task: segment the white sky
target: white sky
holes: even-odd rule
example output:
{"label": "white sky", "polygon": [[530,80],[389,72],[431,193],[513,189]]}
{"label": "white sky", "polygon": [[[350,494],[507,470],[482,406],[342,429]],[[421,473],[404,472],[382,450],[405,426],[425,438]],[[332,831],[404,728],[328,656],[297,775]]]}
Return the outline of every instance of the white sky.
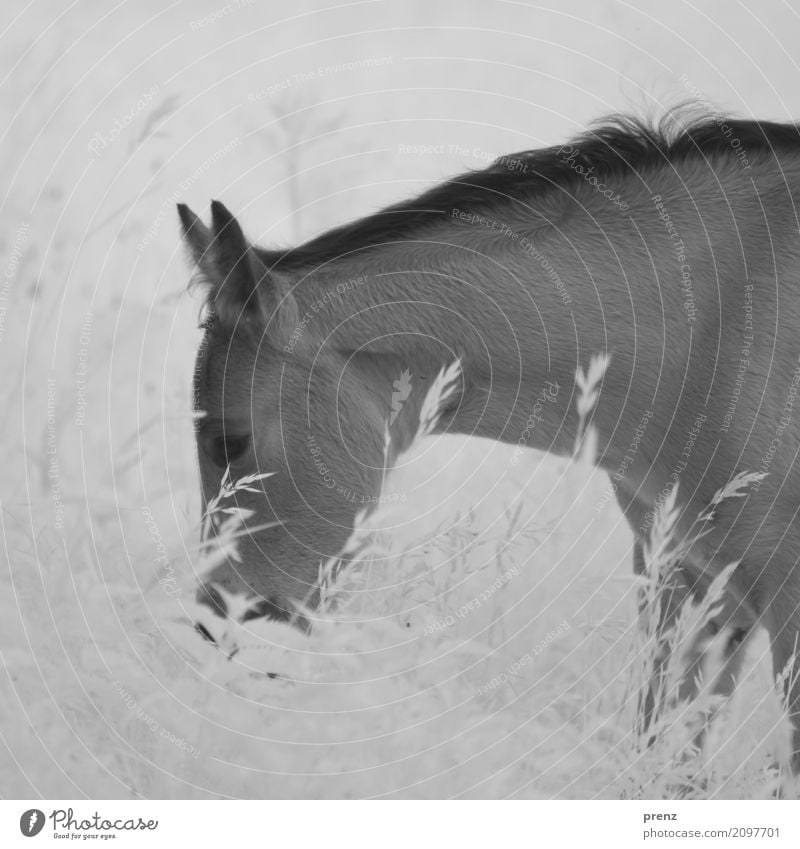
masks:
{"label": "white sky", "polygon": [[[157,374],[160,388],[189,383],[197,305],[183,295],[189,273],[179,243],[173,197],[206,214],[210,198],[220,198],[240,217],[248,234],[267,245],[291,241],[369,211],[467,167],[479,167],[496,155],[560,142],[614,110],[656,115],[691,96],[682,78],[721,108],[746,116],[776,119],[800,118],[800,16],[789,4],[770,0],[755,2],[557,2],[550,8],[532,3],[446,0],[275,3],[264,0],[178,2],[6,2],[0,61],[0,96],[5,109],[0,145],[3,158],[0,248],[8,254],[25,224],[24,260],[7,290],[11,305],[0,347],[43,387],[45,373],[63,377],[73,395],[81,325],[88,310],[95,314],[91,367],[109,389],[143,383],[142,375]],[[113,429],[117,439],[165,402],[159,395],[133,411],[120,398],[98,427]],[[407,152],[414,145],[435,146],[424,156]],[[298,172],[294,195],[287,175],[293,166]]]}

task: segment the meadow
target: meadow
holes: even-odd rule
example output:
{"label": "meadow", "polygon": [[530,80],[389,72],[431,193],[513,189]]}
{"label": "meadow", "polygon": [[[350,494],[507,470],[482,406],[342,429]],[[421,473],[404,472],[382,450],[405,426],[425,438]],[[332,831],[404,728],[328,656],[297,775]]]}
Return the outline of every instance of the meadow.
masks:
{"label": "meadow", "polygon": [[[620,78],[610,56],[629,56],[638,18],[621,15],[616,34],[552,13],[549,44],[517,40],[521,30],[540,31],[539,19],[523,26],[509,5],[488,21],[475,4],[459,23],[462,40],[447,41],[448,11],[430,8],[431,29],[389,31],[379,9],[360,7],[344,15],[302,4],[287,20],[256,19],[258,4],[240,4],[228,15],[209,2],[201,10],[142,4],[137,25],[95,6],[75,12],[51,2],[38,17],[18,4],[19,17],[4,38],[2,101],[11,117],[1,145],[11,166],[2,176],[0,342],[4,365],[0,494],[0,794],[5,798],[759,798],[774,793],[788,730],[774,689],[764,634],[752,645],[746,677],[703,752],[691,749],[698,718],[710,705],[671,705],[652,747],[637,730],[637,703],[654,650],[639,622],[629,531],[592,458],[560,459],[468,438],[422,436],[392,476],[392,490],[407,495],[364,520],[362,562],[326,579],[326,598],[309,634],[280,623],[209,624],[217,646],[196,634],[195,585],[205,566],[192,419],[191,381],[199,304],[186,290],[190,272],[180,245],[175,202],[188,201],[200,212],[211,197],[224,197],[257,242],[285,244],[412,192],[448,173],[484,165],[496,155],[568,138],[583,119],[610,111]],[[467,50],[478,59],[470,67],[436,64],[434,86],[424,63]],[[650,89],[668,85],[654,59],[639,76]],[[513,92],[530,91],[533,78],[540,93],[533,115]],[[698,58],[674,67],[702,81]]]}
{"label": "meadow", "polygon": [[[323,603],[309,635],[287,624],[253,620],[244,625],[220,620],[193,603],[194,585],[215,554],[201,549],[197,511],[176,509],[198,500],[192,483],[137,508],[87,493],[83,499],[64,496],[55,514],[52,489],[27,511],[3,502],[3,536],[11,568],[3,577],[4,740],[13,760],[2,769],[3,796],[323,798],[754,798],[773,793],[780,778],[774,767],[786,742],[786,729],[770,678],[765,640],[754,647],[750,671],[732,705],[724,710],[704,751],[692,750],[693,733],[709,703],[674,704],[661,720],[663,733],[654,747],[637,730],[637,696],[647,681],[655,647],[637,622],[636,589],[629,565],[631,539],[608,492],[608,482],[587,459],[557,460],[526,450],[513,464],[513,449],[474,439],[422,436],[386,483],[407,496],[370,514],[356,533],[360,563],[326,577]],[[199,638],[193,624],[199,619],[214,636],[216,645]],[[52,515],[63,515],[63,528],[55,529]]]}

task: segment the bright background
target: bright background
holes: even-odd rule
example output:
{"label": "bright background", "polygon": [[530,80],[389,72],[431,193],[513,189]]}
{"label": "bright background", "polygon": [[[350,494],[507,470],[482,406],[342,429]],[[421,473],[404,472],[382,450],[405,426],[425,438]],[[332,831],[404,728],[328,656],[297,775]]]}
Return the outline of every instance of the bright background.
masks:
{"label": "bright background", "polygon": [[[228,663],[193,637],[187,623],[199,505],[188,397],[199,304],[185,292],[189,274],[178,238],[174,203],[185,202],[206,217],[210,198],[219,198],[239,216],[249,236],[265,245],[288,244],[506,153],[563,142],[598,117],[617,111],[656,116],[695,95],[739,116],[786,120],[800,117],[799,18],[789,3],[560,2],[552,9],[526,2],[233,2],[7,2],[0,44],[2,162],[0,345],[3,360],[0,616],[0,794],[6,797],[405,796],[619,796],[629,792],[631,758],[618,709],[626,696],[620,676],[632,631],[628,532],[612,502],[597,509],[606,481],[533,452],[513,468],[508,450],[466,440],[445,439],[435,450],[440,471],[419,502],[419,554],[395,587],[367,597],[370,625],[335,622],[308,643],[277,628],[267,666],[286,675],[269,680]],[[772,733],[776,706],[766,699],[763,662],[760,681],[725,741],[735,762]],[[431,635],[430,627],[488,586],[513,563],[519,570],[479,611]],[[479,544],[458,561],[451,532],[440,558],[431,529],[463,527]],[[489,696],[478,690],[544,642],[547,647]],[[516,503],[525,532],[498,561],[496,552]],[[414,155],[413,145],[436,145],[435,153]]]}

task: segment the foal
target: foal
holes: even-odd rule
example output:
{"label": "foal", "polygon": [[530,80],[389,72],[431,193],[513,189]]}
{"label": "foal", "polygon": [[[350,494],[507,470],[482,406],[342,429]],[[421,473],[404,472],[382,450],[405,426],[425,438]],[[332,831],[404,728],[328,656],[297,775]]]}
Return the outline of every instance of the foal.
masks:
{"label": "foal", "polygon": [[[800,627],[800,478],[795,469],[800,443],[800,413],[793,410],[800,382],[800,243],[796,201],[800,200],[800,138],[794,125],[731,120],[689,120],[677,112],[659,127],[621,118],[562,146],[526,152],[444,182],[421,195],[282,251],[255,247],[223,204],[212,202],[210,230],[185,205],[178,206],[187,244],[205,287],[207,318],[196,368],[197,436],[204,499],[211,500],[228,465],[234,478],[261,471],[275,474],[239,499],[261,528],[240,541],[241,562],[224,562],[211,576],[202,596],[224,614],[219,588],[258,596],[258,613],[285,619],[316,587],[319,563],[339,553],[362,506],[376,501],[383,476],[385,428],[400,451],[415,430],[426,382],[458,357],[463,370],[458,391],[441,417],[439,429],[519,443],[560,454],[571,453],[578,433],[573,376],[597,353],[611,357],[590,422],[598,434],[599,464],[611,474],[616,497],[638,541],[633,566],[644,569],[642,549],[657,509],[678,483],[679,531],[686,534],[718,490],[740,472],[761,473],[744,498],[724,500],[681,563],[666,620],[686,595],[701,596],[720,569],[737,560],[726,603],[707,628],[726,637],[727,687],[734,682],[744,637],[759,623],[768,629],[776,674],[792,659]],[[793,765],[800,770],[800,683],[790,674],[788,697],[794,729]],[[536,404],[544,390],[551,401]]]}

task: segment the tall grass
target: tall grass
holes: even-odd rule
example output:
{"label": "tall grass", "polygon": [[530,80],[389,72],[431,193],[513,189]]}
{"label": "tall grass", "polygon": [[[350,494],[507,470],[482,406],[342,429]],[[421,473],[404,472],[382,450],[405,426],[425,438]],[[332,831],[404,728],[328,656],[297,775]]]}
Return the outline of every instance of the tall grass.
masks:
{"label": "tall grass", "polygon": [[[518,766],[530,778],[527,795],[664,799],[689,798],[768,797],[777,793],[782,781],[780,748],[773,744],[745,763],[716,758],[715,745],[739,733],[730,709],[712,687],[723,663],[725,629],[709,640],[709,626],[719,614],[737,563],[730,563],[715,576],[702,598],[687,596],[668,619],[663,616],[688,552],[707,532],[717,506],[726,499],[743,496],[761,474],[742,473],[717,493],[686,534],[678,534],[679,507],[677,484],[658,508],[644,547],[645,573],[637,579],[638,626],[613,639],[617,662],[610,687],[605,679],[600,697],[584,695],[593,688],[578,687],[576,679],[603,680],[609,671],[606,657],[584,676],[558,668],[576,654],[574,641],[548,650],[561,655],[543,675],[550,685],[503,673],[489,679],[498,650],[509,641],[503,631],[508,553],[521,536],[520,507],[509,514],[507,528],[493,555],[476,558],[469,515],[448,527],[435,527],[424,545],[408,549],[397,529],[407,517],[399,505],[361,512],[341,556],[320,564],[316,610],[300,603],[297,614],[314,623],[310,643],[352,647],[353,628],[362,634],[358,654],[383,644],[387,635],[405,627],[427,638],[431,652],[412,652],[404,674],[429,664],[440,669],[442,656],[451,658],[448,677],[427,684],[441,691],[453,680],[485,682],[471,698],[485,705],[488,723],[512,706],[526,705],[541,722],[524,723],[514,733],[533,761],[543,753],[535,738],[540,734],[549,745],[547,761],[563,764],[540,771],[522,760]],[[587,372],[576,375],[580,426],[572,464],[583,475],[594,462],[598,437],[589,423],[609,360],[594,357]],[[425,400],[413,451],[434,431],[440,411],[461,375],[458,362],[441,371]],[[458,588],[494,580],[497,587],[484,627],[468,628],[459,602],[466,594]],[[264,660],[260,632],[272,639],[275,625],[252,623],[238,628],[245,652]],[[225,529],[235,548],[235,527],[245,519],[228,509]],[[393,469],[385,469],[384,489],[397,491]],[[553,740],[553,713],[563,717],[557,742]],[[236,485],[223,479],[223,491],[229,495]],[[385,457],[390,457],[390,437],[387,425]],[[647,692],[652,699],[647,718],[644,714]],[[293,671],[284,667],[283,675],[291,680]]]}
{"label": "tall grass", "polygon": [[[748,676],[746,709],[770,697],[750,718],[732,710],[718,711],[720,758],[696,751],[697,727],[718,707],[712,700],[685,705],[666,684],[663,707],[645,735],[638,722],[639,694],[650,684],[665,634],[655,629],[659,579],[680,546],[668,501],[649,542],[644,629],[637,627],[636,584],[627,565],[610,581],[611,563],[585,564],[602,544],[601,533],[620,534],[611,516],[605,524],[590,523],[595,439],[589,426],[574,458],[537,471],[537,456],[524,474],[504,454],[508,473],[532,479],[528,488],[474,484],[492,446],[438,440],[423,426],[410,458],[385,472],[386,490],[401,491],[412,485],[414,454],[429,473],[434,460],[446,468],[454,451],[464,455],[456,509],[437,510],[451,493],[428,486],[423,497],[383,505],[360,518],[341,562],[320,563],[318,609],[298,611],[313,623],[310,631],[263,619],[241,622],[252,599],[225,599],[234,616],[224,621],[193,602],[195,583],[224,559],[235,560],[237,539],[258,519],[237,509],[236,492],[270,486],[270,478],[224,479],[200,526],[185,540],[170,527],[154,503],[149,527],[140,519],[121,542],[71,518],[65,546],[46,533],[30,534],[5,511],[2,530],[15,555],[3,595],[0,634],[5,671],[3,726],[20,765],[0,771],[5,796],[173,797],[598,798],[751,797],[771,794],[777,779],[779,705],[769,679]],[[155,527],[159,530],[176,585],[154,581]],[[204,642],[193,630],[197,620],[205,621],[218,643]],[[702,609],[678,618],[678,631],[704,619]],[[664,680],[678,680],[678,666]]]}

